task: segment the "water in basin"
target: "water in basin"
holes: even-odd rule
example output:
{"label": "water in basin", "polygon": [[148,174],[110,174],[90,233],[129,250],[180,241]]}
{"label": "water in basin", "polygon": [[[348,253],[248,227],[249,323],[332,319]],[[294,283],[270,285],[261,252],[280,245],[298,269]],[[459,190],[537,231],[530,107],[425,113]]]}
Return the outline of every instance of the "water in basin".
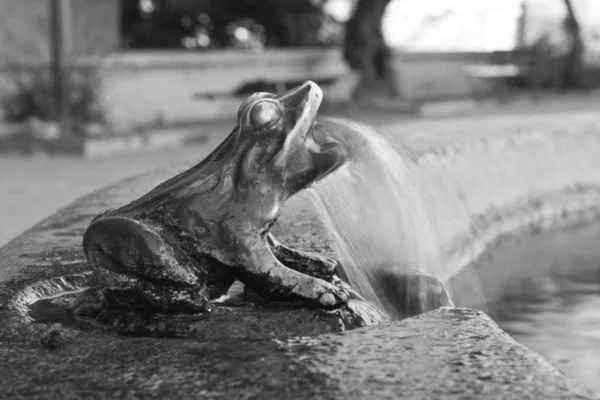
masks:
{"label": "water in basin", "polygon": [[[498,325],[518,341],[547,358],[566,374],[582,382],[584,386],[600,392],[600,222],[580,225],[565,230],[541,233],[525,238],[514,238],[506,240],[490,251],[473,267],[479,278],[487,299],[487,304],[466,300],[459,301],[459,306],[486,309]],[[468,280],[458,275],[451,284],[453,292],[466,291]]]}

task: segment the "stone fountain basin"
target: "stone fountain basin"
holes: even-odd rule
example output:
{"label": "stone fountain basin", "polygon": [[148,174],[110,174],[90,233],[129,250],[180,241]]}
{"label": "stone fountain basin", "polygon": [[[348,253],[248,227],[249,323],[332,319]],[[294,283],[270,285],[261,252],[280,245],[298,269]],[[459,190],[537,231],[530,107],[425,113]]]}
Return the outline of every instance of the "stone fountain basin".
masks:
{"label": "stone fountain basin", "polygon": [[[299,330],[300,337],[266,337],[266,333],[233,335],[217,330],[209,338],[165,339],[120,336],[112,332],[81,330],[29,322],[13,308],[15,297],[23,304],[35,301],[38,293],[27,289],[36,282],[85,272],[80,238],[91,217],[101,210],[129,202],[187,165],[170,170],[157,171],[121,182],[79,200],[35,226],[0,250],[0,366],[3,372],[0,390],[11,398],[25,397],[178,398],[472,398],[598,398],[565,376],[549,362],[513,340],[482,312],[465,309],[443,309],[402,321],[343,331],[346,327],[333,324],[316,332]],[[418,152],[419,176],[426,187],[425,199],[445,253],[445,261],[438,272],[446,281],[469,265],[504,235],[518,235],[597,218],[600,212],[600,116],[596,113],[577,113],[482,117],[396,124],[384,127],[392,136],[401,137]],[[274,230],[281,241],[302,249],[327,253],[332,250],[303,197],[291,200]]]}

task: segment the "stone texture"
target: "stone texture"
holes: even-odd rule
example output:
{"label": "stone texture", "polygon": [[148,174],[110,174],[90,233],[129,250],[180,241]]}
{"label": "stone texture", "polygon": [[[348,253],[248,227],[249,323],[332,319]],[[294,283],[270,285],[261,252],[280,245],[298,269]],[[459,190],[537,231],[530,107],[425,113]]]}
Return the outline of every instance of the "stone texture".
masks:
{"label": "stone texture", "polygon": [[[0,367],[3,372],[0,391],[10,398],[255,398],[476,398],[507,399],[598,398],[589,392],[579,392],[574,384],[543,358],[515,342],[482,313],[470,310],[446,309],[397,322],[326,335],[276,340],[262,338],[210,341],[124,337],[110,332],[73,330],[63,325],[26,323],[10,304],[16,293],[41,280],[86,271],[80,244],[84,228],[96,212],[134,199],[176,171],[158,172],[126,181],[81,200],[49,218],[0,251]],[[435,211],[438,224],[444,225],[444,249],[461,249],[460,240],[481,240],[477,226],[491,226],[485,232],[493,237],[519,227],[510,217],[524,210],[544,220],[576,210],[594,209],[599,204],[595,196],[599,173],[597,117],[573,115],[550,126],[547,132],[514,132],[513,136],[500,131],[510,124],[497,119],[484,136],[481,123],[434,123],[405,127],[413,132],[423,128],[430,132],[437,130],[442,133],[419,143],[416,133],[413,142],[421,152],[419,178],[438,189],[444,201]],[[301,198],[290,202],[274,231],[279,240],[300,249],[333,255],[320,227]],[[460,253],[454,257],[458,266],[472,261],[474,253]],[[592,189],[568,192],[576,181]],[[537,125],[543,117],[528,118],[528,124]],[[568,125],[577,119],[579,128],[572,130]],[[544,200],[556,194],[562,201]],[[519,122],[507,130],[520,130]],[[540,177],[540,169],[549,172]]]}
{"label": "stone texture", "polygon": [[[99,332],[93,333],[72,331],[64,328],[39,326],[31,331],[1,329],[0,367],[3,372],[0,390],[7,398],[37,398],[52,399],[75,398],[118,398],[295,399],[436,398],[462,399],[471,398],[502,399],[592,399],[591,394],[574,389],[566,378],[544,359],[515,342],[482,313],[464,309],[443,309],[400,322],[359,329],[337,334],[281,340],[227,340],[204,342],[186,339],[175,340],[125,337]],[[50,337],[56,345],[41,344]]]}
{"label": "stone texture", "polygon": [[443,308],[436,311],[402,321],[365,329],[359,329],[339,335],[324,335],[314,338],[306,338],[286,343],[287,354],[306,359],[311,371],[317,372],[340,383],[340,398],[364,399],[433,398],[456,399],[474,398],[491,399],[530,399],[587,398],[585,392],[571,391],[564,376],[547,361],[523,347],[498,328],[496,324],[482,312],[467,309]]}

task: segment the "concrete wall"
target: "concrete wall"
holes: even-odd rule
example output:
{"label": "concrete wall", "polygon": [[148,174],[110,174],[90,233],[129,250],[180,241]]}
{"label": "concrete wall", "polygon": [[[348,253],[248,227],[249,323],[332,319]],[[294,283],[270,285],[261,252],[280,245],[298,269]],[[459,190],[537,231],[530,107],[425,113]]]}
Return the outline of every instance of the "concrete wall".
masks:
{"label": "concrete wall", "polygon": [[248,53],[228,51],[205,53],[179,52],[127,52],[112,54],[102,60],[100,69],[103,83],[104,99],[110,121],[120,126],[148,125],[158,121],[169,123],[220,118],[234,114],[240,102],[240,98],[234,98],[232,94],[246,84],[263,81],[275,83],[338,78],[347,74],[348,70],[339,52],[326,49],[307,49],[285,50],[281,49],[258,53]]}
{"label": "concrete wall", "polygon": [[397,78],[397,84],[404,99],[427,100],[449,97],[458,97],[471,95],[473,90],[473,82],[466,77],[464,71],[464,66],[474,64],[488,64],[493,62],[492,53],[476,52],[452,53],[422,52],[405,53],[397,52],[395,58],[394,65]]}
{"label": "concrete wall", "polygon": [[[103,57],[86,57],[84,62],[97,66],[101,77],[103,102],[108,119],[116,131],[128,131],[135,127],[165,123],[169,124],[202,120],[218,119],[233,116],[241,100],[233,93],[245,85],[260,82],[275,84],[301,82],[309,79],[322,83],[326,100],[333,102],[348,100],[356,78],[345,63],[339,49],[280,49],[259,53],[221,52],[197,53],[176,51],[170,52],[128,52],[112,53]],[[478,64],[493,62],[491,53],[397,53],[394,60],[396,82],[404,99],[413,100],[423,100],[472,95],[473,85],[465,76],[463,70],[464,64]],[[0,92],[10,86],[10,74],[0,72]]]}
{"label": "concrete wall", "polygon": [[[353,80],[349,70],[338,49],[297,49],[293,50],[271,50],[260,54],[229,52],[201,53],[177,52],[126,52],[113,54],[103,60],[101,72],[104,84],[104,100],[110,121],[126,130],[131,126],[152,124],[159,121],[170,123],[228,117],[234,114],[241,99],[232,97],[232,93],[246,84],[261,81],[274,83],[283,82],[300,82],[308,79],[320,81],[337,80],[332,86],[323,85],[327,100],[348,98]],[[393,62],[397,76],[396,82],[404,98],[422,100],[466,96],[472,93],[472,82],[468,81],[463,72],[464,64],[491,63],[491,53],[421,53],[407,54],[397,53]]]}

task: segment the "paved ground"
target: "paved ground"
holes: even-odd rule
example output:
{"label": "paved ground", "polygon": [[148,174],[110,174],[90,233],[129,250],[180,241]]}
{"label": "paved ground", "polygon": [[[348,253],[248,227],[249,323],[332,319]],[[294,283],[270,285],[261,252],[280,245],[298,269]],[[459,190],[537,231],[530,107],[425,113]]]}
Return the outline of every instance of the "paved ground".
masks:
{"label": "paved ground", "polygon": [[[199,161],[229,132],[230,126],[224,126],[204,143],[150,153],[122,155],[104,159],[82,159],[70,157],[25,157],[0,155],[0,247],[20,233],[77,198],[113,182],[162,166]],[[494,105],[487,104],[480,108],[468,111],[475,118],[483,118],[500,113],[510,115],[526,114],[531,112],[540,113],[572,112],[584,109],[598,109],[600,96],[578,97],[569,96],[562,99],[546,99],[541,103],[533,104],[530,98],[520,99],[500,109]],[[376,125],[397,123],[408,117],[388,112],[362,112],[351,109],[348,113],[355,118]],[[431,124],[436,129],[445,129],[445,122]],[[462,124],[466,123],[462,117]]]}

